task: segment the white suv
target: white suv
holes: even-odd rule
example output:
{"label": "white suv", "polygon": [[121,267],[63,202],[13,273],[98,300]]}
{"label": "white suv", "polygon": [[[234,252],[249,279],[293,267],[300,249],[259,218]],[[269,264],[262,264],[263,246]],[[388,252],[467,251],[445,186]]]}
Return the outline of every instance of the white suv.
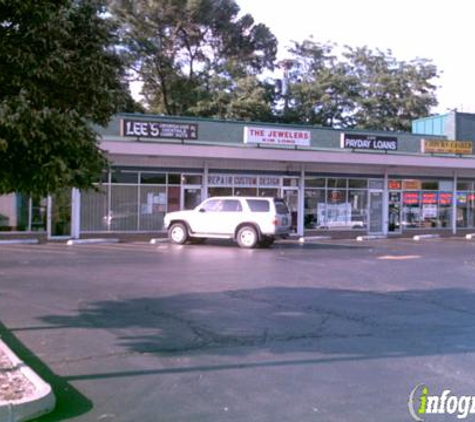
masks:
{"label": "white suv", "polygon": [[176,244],[184,244],[187,240],[198,241],[209,238],[235,239],[241,248],[253,248],[258,245],[263,246],[270,246],[274,241],[276,237],[287,237],[290,232],[291,224],[291,214],[283,199],[260,197],[213,197],[205,200],[193,210],[173,212],[166,214],[164,221],[164,226],[168,231],[169,239]]}

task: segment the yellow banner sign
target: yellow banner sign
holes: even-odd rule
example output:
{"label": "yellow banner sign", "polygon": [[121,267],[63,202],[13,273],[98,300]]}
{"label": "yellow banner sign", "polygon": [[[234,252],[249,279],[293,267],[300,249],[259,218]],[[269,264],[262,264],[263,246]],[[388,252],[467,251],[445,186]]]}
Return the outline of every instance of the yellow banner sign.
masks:
{"label": "yellow banner sign", "polygon": [[473,146],[472,142],[468,141],[450,141],[430,140],[422,139],[421,145],[421,149],[422,153],[435,153],[458,154],[473,154]]}

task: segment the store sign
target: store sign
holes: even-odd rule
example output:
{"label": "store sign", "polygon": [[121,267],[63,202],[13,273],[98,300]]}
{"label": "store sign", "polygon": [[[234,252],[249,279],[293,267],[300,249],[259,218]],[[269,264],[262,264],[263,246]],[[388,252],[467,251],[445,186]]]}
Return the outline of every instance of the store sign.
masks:
{"label": "store sign", "polygon": [[416,192],[404,192],[403,197],[403,204],[406,205],[414,205],[419,204],[419,194]]}
{"label": "store sign", "polygon": [[399,180],[389,180],[388,183],[388,188],[392,190],[400,190],[402,186],[402,182]]}
{"label": "store sign", "polygon": [[402,188],[405,190],[421,190],[422,188],[422,183],[420,180],[416,180],[406,179],[404,181],[403,179]]}
{"label": "store sign", "polygon": [[259,177],[255,176],[249,176],[218,174],[212,174],[208,176],[208,184],[211,186],[224,186],[228,187],[233,186],[274,186],[278,187],[281,185],[279,177],[271,176],[263,176]]}
{"label": "store sign", "polygon": [[349,134],[343,133],[341,136],[341,148],[350,149],[366,150],[387,151],[396,151],[398,148],[398,140],[396,137],[382,136],[378,136],[359,134]]}
{"label": "store sign", "polygon": [[463,193],[457,195],[457,201],[458,205],[465,205],[469,202],[475,202],[475,194],[463,194]]}
{"label": "store sign", "polygon": [[259,178],[259,185],[262,186],[274,186],[279,187],[281,183],[280,182],[281,179],[279,177],[267,176],[263,176]]}
{"label": "store sign", "polygon": [[232,186],[233,182],[233,176],[227,175],[221,175],[218,174],[214,175],[209,175],[208,178],[208,184],[211,186]]}
{"label": "store sign", "polygon": [[258,127],[244,127],[244,143],[251,144],[281,145],[298,146],[310,146],[311,138],[311,132],[309,131],[286,129],[282,129]]}
{"label": "store sign", "polygon": [[198,138],[198,124],[177,123],[150,121],[125,119],[121,119],[121,136],[127,137],[144,138],[166,138],[177,139],[194,140]]}
{"label": "store sign", "polygon": [[433,140],[421,139],[421,153],[435,153],[458,154],[463,154],[468,155],[473,154],[473,146],[472,142],[468,141],[452,141],[454,140],[447,141]]}
{"label": "store sign", "polygon": [[425,204],[437,204],[438,200],[438,194],[433,192],[423,192],[422,195],[422,203]]}
{"label": "store sign", "polygon": [[439,195],[439,203],[442,205],[451,205],[452,201],[452,193],[447,193],[441,192]]}

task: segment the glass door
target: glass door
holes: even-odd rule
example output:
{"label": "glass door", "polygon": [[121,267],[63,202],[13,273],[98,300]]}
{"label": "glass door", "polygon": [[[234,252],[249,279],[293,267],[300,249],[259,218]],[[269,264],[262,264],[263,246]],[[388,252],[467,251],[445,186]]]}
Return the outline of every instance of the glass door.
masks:
{"label": "glass door", "polygon": [[379,234],[383,233],[383,191],[370,191],[369,194],[369,234]]}
{"label": "glass door", "polygon": [[50,196],[48,202],[48,238],[63,237],[71,237],[71,216],[72,194],[71,190],[67,189],[59,193]]}
{"label": "glass door", "polygon": [[401,221],[401,192],[389,191],[388,212],[388,233],[401,233],[402,228],[400,223]]}
{"label": "glass door", "polygon": [[287,204],[291,213],[292,219],[291,230],[295,232],[297,231],[298,217],[298,205],[299,193],[298,189],[288,188],[283,188],[283,198]]}
{"label": "glass door", "polygon": [[182,199],[183,203],[181,205],[181,209],[188,210],[193,209],[201,203],[201,186],[182,186]]}

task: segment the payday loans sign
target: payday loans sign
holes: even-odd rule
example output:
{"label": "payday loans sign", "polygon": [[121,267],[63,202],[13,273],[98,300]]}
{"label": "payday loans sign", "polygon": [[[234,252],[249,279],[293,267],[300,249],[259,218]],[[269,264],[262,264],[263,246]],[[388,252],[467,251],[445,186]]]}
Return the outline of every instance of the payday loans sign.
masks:
{"label": "payday loans sign", "polygon": [[365,150],[388,151],[396,151],[398,148],[398,140],[396,137],[384,136],[379,136],[359,134],[351,134],[343,133],[341,136],[341,148],[350,149]]}

